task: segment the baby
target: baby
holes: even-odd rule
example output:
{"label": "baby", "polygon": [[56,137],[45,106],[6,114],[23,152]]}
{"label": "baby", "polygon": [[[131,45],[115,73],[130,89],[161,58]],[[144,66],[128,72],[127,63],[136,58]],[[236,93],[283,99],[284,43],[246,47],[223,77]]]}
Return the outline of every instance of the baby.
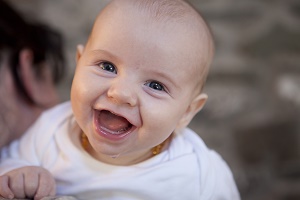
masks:
{"label": "baby", "polygon": [[77,66],[71,90],[71,103],[67,102],[45,112],[20,140],[13,143],[3,151],[0,169],[0,194],[7,198],[29,198],[40,199],[45,196],[54,195],[71,195],[79,199],[147,199],[151,200],[216,199],[240,200],[230,169],[217,153],[208,149],[198,135],[186,127],[197,112],[201,110],[207,99],[207,95],[201,92],[212,60],[214,50],[212,36],[203,18],[188,4],[182,0],[113,0],[97,17],[91,34],[85,47],[79,45],[77,56]]}

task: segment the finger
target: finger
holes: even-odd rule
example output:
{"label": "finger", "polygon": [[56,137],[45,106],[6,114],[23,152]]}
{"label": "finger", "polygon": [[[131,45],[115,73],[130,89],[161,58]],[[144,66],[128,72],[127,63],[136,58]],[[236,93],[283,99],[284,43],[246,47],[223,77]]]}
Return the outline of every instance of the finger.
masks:
{"label": "finger", "polygon": [[46,196],[54,196],[56,194],[55,189],[55,183],[53,178],[51,174],[49,173],[43,173],[43,172],[39,174],[39,184],[38,189],[34,198],[36,200],[38,200]]}
{"label": "finger", "polygon": [[24,178],[24,182],[26,183],[24,186],[25,194],[27,198],[33,198],[37,191],[37,190],[39,183],[39,177],[35,170],[32,170],[27,173]]}
{"label": "finger", "polygon": [[5,197],[3,198],[13,199],[14,197],[14,195],[12,191],[10,190],[9,185],[9,177],[5,175],[4,176],[0,176],[0,196]]}
{"label": "finger", "polygon": [[16,173],[15,175],[10,177],[9,182],[9,186],[12,191],[14,194],[15,198],[21,198],[21,199],[26,197],[24,189],[24,177],[23,173]]}

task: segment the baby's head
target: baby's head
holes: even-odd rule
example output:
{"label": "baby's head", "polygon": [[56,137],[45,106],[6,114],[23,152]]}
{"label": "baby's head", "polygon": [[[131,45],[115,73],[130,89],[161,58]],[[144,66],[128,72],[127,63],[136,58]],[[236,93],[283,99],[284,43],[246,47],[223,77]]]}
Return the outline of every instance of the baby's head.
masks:
{"label": "baby's head", "polygon": [[[200,15],[188,4],[181,0],[114,0],[100,13],[96,20],[91,34],[85,48],[78,48],[78,61],[71,93],[72,106],[76,120],[90,141],[93,156],[105,162],[117,164],[132,164],[147,159],[151,149],[165,140],[176,130],[187,126],[193,117],[203,106],[206,100],[207,96],[201,93],[213,55],[213,41],[208,27]],[[112,160],[104,155],[120,155],[117,161]]]}

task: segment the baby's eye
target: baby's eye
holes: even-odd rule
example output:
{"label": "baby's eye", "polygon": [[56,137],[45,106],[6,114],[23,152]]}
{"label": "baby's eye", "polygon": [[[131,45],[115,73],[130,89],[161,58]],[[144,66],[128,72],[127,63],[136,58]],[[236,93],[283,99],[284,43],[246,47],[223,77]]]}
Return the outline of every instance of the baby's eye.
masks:
{"label": "baby's eye", "polygon": [[148,81],[145,85],[155,90],[164,91],[165,91],[164,87],[161,83],[154,81],[150,81],[149,83]]}
{"label": "baby's eye", "polygon": [[101,62],[99,65],[101,69],[105,70],[106,71],[111,72],[116,74],[117,72],[117,71],[114,65],[108,62]]}

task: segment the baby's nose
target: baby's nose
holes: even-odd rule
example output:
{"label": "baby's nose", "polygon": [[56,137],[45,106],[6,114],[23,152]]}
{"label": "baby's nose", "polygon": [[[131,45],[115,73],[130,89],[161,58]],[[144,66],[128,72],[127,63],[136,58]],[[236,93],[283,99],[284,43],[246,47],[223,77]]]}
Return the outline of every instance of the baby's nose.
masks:
{"label": "baby's nose", "polygon": [[131,106],[135,106],[137,102],[137,98],[135,88],[135,84],[131,82],[128,80],[120,78],[117,78],[113,80],[107,93],[107,96],[114,102],[118,104],[127,104]]}

